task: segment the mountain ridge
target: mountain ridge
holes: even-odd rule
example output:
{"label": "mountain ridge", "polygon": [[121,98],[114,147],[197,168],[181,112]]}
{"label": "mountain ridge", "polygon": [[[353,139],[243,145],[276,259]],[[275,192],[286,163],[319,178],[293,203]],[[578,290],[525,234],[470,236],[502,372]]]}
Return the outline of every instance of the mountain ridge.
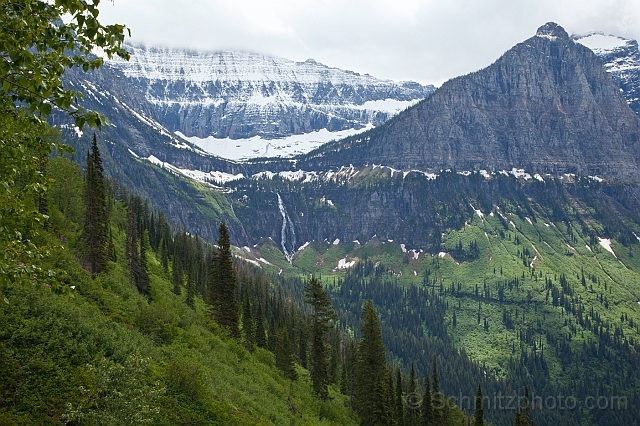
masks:
{"label": "mountain ridge", "polygon": [[365,133],[324,146],[302,158],[300,163],[309,167],[325,167],[347,161],[355,165],[381,163],[402,170],[415,168],[427,171],[452,170],[508,170],[514,167],[549,173],[575,172],[637,180],[639,175],[637,166],[640,155],[640,119],[631,111],[598,57],[587,47],[574,43],[560,26],[551,23],[540,28],[537,35],[518,44],[485,69],[449,80],[427,98],[384,125]]}
{"label": "mountain ridge", "polygon": [[381,124],[395,113],[395,108],[379,102],[391,99],[406,105],[423,98],[434,90],[434,86],[423,86],[414,82],[395,82],[327,66],[312,60],[297,62],[282,58],[248,52],[225,51],[209,52],[128,45],[127,49],[131,52],[131,61],[115,60],[107,61],[107,65],[119,71],[136,86],[154,108],[156,117],[172,131],[178,131],[189,137],[205,138],[209,137],[238,139],[256,136],[271,139],[323,129],[335,131]]}

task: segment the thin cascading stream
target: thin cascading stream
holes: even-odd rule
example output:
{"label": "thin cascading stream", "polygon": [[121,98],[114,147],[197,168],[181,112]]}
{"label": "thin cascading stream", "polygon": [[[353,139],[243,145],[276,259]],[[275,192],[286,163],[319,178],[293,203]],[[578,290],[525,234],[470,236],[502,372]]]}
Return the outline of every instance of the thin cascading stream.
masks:
{"label": "thin cascading stream", "polygon": [[[280,212],[282,216],[283,220],[281,231],[281,245],[283,252],[289,263],[292,263],[292,259],[295,252],[296,239],[295,234],[293,223],[288,215],[281,197],[278,192],[277,196],[278,198],[278,204]],[[287,242],[290,242],[288,250],[287,248]]]}

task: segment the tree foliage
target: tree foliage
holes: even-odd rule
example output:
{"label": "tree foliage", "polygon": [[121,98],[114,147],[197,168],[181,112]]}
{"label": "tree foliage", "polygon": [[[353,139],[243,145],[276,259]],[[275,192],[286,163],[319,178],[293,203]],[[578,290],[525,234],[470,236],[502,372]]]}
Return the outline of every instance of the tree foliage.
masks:
{"label": "tree foliage", "polygon": [[235,270],[233,265],[229,233],[227,226],[222,222],[219,227],[218,252],[212,258],[210,270],[209,283],[211,290],[211,302],[213,305],[214,318],[218,324],[228,329],[233,337],[240,337],[238,321],[239,311],[239,304],[236,298],[236,293],[237,283]]}
{"label": "tree foliage", "polygon": [[383,406],[381,392],[386,391],[383,380],[386,376],[386,360],[385,349],[382,339],[378,318],[371,300],[366,300],[363,306],[361,316],[362,325],[360,330],[362,334],[357,351],[356,378],[356,402],[355,407],[363,425],[373,424],[387,418],[388,414],[381,411]]}
{"label": "tree foliage", "polygon": [[116,55],[128,60],[129,54],[122,45],[127,28],[121,24],[103,25],[97,19],[100,0],[28,0],[14,1],[7,0],[0,2],[2,21],[0,28],[0,102],[7,104],[21,103],[30,115],[38,114],[44,116],[49,115],[54,105],[72,114],[78,127],[82,128],[85,123],[100,128],[106,123],[105,117],[95,112],[85,110],[79,106],[83,93],[63,87],[62,76],[67,68],[80,66],[85,72],[100,67],[103,63],[103,58],[93,55],[93,50],[99,47],[109,59]]}
{"label": "tree foliage", "polygon": [[89,271],[93,274],[105,271],[107,267],[107,263],[109,243],[109,223],[106,198],[106,183],[103,173],[104,171],[95,133],[94,132],[91,150],[87,154],[85,181],[83,196],[85,207],[85,219],[83,229],[83,236],[86,252],[86,259]]}
{"label": "tree foliage", "polygon": [[34,197],[42,200],[50,182],[44,178],[42,163],[55,148],[62,152],[66,148],[49,137],[49,125],[43,120],[55,106],[72,115],[78,128],[86,124],[101,128],[106,122],[106,118],[97,113],[85,110],[79,105],[83,94],[63,87],[62,76],[67,68],[77,66],[86,71],[99,67],[104,61],[91,53],[97,47],[109,57],[116,55],[126,59],[130,56],[122,46],[126,29],[122,24],[103,25],[97,20],[99,0],[24,0],[18,1],[2,0],[0,4],[0,114],[0,237],[0,283],[13,283],[30,279],[57,285],[52,279],[54,271],[39,271],[37,261],[48,253],[47,247],[38,247],[34,241],[49,217],[34,203]]}
{"label": "tree foliage", "polygon": [[332,323],[337,317],[329,296],[317,278],[313,277],[305,284],[305,302],[311,306],[312,310],[312,335],[310,361],[310,371],[313,388],[317,395],[324,399],[328,397],[327,387],[329,383],[328,366],[328,361],[329,349],[327,339],[327,335],[332,326]]}

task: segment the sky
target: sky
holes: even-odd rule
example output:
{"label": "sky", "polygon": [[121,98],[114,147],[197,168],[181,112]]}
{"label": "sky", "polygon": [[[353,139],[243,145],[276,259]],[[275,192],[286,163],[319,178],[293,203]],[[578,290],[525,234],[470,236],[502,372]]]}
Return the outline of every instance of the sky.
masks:
{"label": "sky", "polygon": [[195,50],[242,50],[278,56],[297,61],[311,58],[326,65],[386,79],[415,81],[425,84],[441,85],[444,81],[488,66],[512,46],[534,35],[538,27],[549,21],[561,24],[570,35],[597,31],[640,40],[640,0],[308,0],[103,0],[100,7],[100,22],[126,24],[132,32],[131,43],[187,48]]}

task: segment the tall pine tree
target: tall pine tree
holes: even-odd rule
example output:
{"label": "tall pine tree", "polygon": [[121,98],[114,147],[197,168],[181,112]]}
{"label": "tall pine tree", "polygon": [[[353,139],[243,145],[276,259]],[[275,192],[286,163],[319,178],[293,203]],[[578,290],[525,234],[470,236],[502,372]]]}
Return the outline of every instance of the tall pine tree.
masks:
{"label": "tall pine tree", "polygon": [[232,337],[239,338],[240,334],[238,322],[239,310],[239,304],[236,298],[236,290],[237,284],[235,270],[233,265],[228,228],[223,222],[219,227],[218,251],[212,258],[212,263],[210,271],[210,296],[213,307],[214,318],[218,324],[227,329],[228,329]]}
{"label": "tall pine tree", "polygon": [[395,393],[395,409],[396,423],[400,426],[404,426],[404,404],[403,395],[402,376],[399,367],[396,374]]}
{"label": "tall pine tree", "polygon": [[433,358],[432,381],[432,387],[433,391],[432,395],[433,407],[433,416],[434,424],[438,425],[444,422],[445,401],[440,391],[439,386],[439,382],[437,368],[437,358],[435,354]]}
{"label": "tall pine tree", "polygon": [[288,331],[285,324],[278,335],[278,341],[276,349],[276,367],[282,371],[287,379],[297,380],[297,373],[295,369],[295,365]]}
{"label": "tall pine tree", "polygon": [[312,277],[305,286],[305,302],[311,306],[312,310],[312,337],[310,358],[311,374],[312,385],[315,392],[321,399],[328,399],[328,394],[327,387],[329,383],[328,370],[328,352],[327,335],[332,326],[332,321],[338,318],[331,304],[331,301],[326,291],[315,277]]}
{"label": "tall pine tree", "polygon": [[420,426],[434,426],[433,409],[432,397],[430,389],[429,377],[427,373],[425,376],[425,391],[423,397],[421,408],[421,417]]}
{"label": "tall pine tree", "polygon": [[147,263],[146,254],[147,232],[141,228],[139,245],[140,247],[139,259],[140,269],[138,279],[136,284],[139,292],[144,295],[150,296],[150,282]]}
{"label": "tall pine tree", "polygon": [[474,426],[484,426],[484,418],[483,401],[483,397],[480,385],[478,387],[475,404],[474,422]]}
{"label": "tall pine tree", "polygon": [[126,251],[129,268],[129,282],[131,287],[137,287],[140,273],[140,265],[138,243],[138,230],[135,212],[133,210],[133,204],[131,199],[128,208],[128,215],[126,241]]}
{"label": "tall pine tree", "polygon": [[372,425],[387,418],[386,413],[384,418],[380,418],[380,411],[381,397],[379,393],[387,387],[384,385],[386,368],[386,360],[385,349],[382,339],[378,318],[371,300],[366,300],[363,306],[361,314],[361,338],[357,351],[355,395],[356,399],[355,408],[360,417],[362,425]]}
{"label": "tall pine tree", "polygon": [[259,302],[256,314],[256,332],[255,336],[256,346],[264,349],[267,345],[264,323],[264,317],[262,309],[262,304]]}
{"label": "tall pine tree", "polygon": [[246,349],[251,352],[254,350],[255,342],[255,338],[254,321],[251,309],[251,305],[248,293],[245,288],[244,297],[242,315],[242,328],[244,339],[244,344]]}
{"label": "tall pine tree", "polygon": [[87,162],[83,198],[85,206],[85,217],[82,235],[86,253],[85,257],[89,270],[93,274],[105,271],[107,267],[109,236],[109,223],[107,211],[106,190],[106,183],[103,175],[104,171],[95,133],[94,132],[91,150],[87,152]]}
{"label": "tall pine tree", "polygon": [[408,402],[412,402],[411,403],[408,408],[407,419],[408,426],[413,426],[417,424],[416,419],[417,417],[416,412],[416,408],[414,404],[415,399],[414,399],[417,392],[416,380],[414,363],[411,364],[410,376],[407,391]]}

